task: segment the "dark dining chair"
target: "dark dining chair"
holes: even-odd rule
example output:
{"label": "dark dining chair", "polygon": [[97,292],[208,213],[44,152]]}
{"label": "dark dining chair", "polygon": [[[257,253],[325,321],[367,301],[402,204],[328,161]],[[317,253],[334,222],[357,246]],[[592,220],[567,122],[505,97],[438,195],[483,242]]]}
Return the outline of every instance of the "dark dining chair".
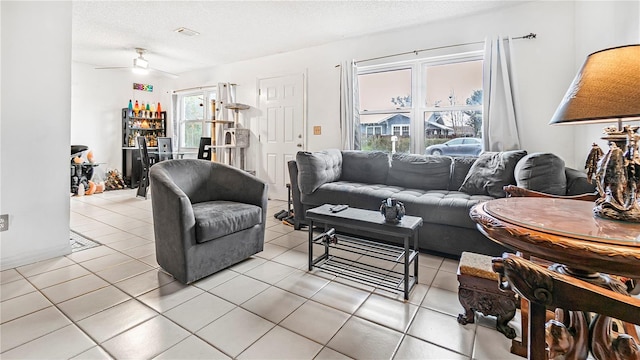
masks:
{"label": "dark dining chair", "polygon": [[149,170],[152,164],[149,156],[147,147],[146,138],[142,136],[138,136],[136,139],[136,143],[140,153],[141,169],[141,176],[137,192],[137,197],[142,197],[146,199],[149,185]]}
{"label": "dark dining chair", "polygon": [[211,158],[211,149],[205,147],[211,145],[211,138],[209,137],[201,137],[200,140],[198,152],[197,159],[209,160],[210,162]]}
{"label": "dark dining chair", "polygon": [[172,139],[169,137],[159,137],[157,138],[158,144],[158,149],[159,161],[169,160],[173,159]]}

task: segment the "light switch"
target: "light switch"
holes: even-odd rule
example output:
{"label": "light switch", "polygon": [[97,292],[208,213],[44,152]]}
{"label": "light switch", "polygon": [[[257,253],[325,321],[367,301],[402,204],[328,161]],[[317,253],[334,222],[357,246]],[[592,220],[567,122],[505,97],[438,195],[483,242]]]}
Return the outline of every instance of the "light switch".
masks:
{"label": "light switch", "polygon": [[314,135],[321,135],[321,126],[315,126],[314,125],[313,130]]}

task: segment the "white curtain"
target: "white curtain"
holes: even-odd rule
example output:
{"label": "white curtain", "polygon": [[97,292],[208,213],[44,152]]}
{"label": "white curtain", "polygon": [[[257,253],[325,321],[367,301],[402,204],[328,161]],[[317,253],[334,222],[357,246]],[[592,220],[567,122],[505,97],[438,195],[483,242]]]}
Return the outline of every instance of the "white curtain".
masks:
{"label": "white curtain", "polygon": [[485,42],[485,47],[483,77],[484,98],[483,131],[484,151],[502,151],[520,149],[520,144],[513,98],[512,81],[512,68],[510,60],[512,54],[511,45],[511,37],[503,41],[501,35],[493,38],[488,38]]}
{"label": "white curtain", "polygon": [[355,61],[343,61],[341,65],[340,90],[340,112],[341,144],[343,150],[349,150],[360,149],[360,133],[359,129],[360,125],[359,110],[359,89],[357,77],[357,67]]}
{"label": "white curtain", "polygon": [[169,129],[169,119],[172,119],[171,124],[171,131],[170,135],[166,133],[166,136],[171,136],[173,145],[173,151],[182,151],[181,145],[182,146],[181,142],[179,140],[179,125],[178,121],[177,116],[179,109],[178,98],[178,94],[174,93],[171,96],[171,109],[168,113],[165,122],[165,129]]}

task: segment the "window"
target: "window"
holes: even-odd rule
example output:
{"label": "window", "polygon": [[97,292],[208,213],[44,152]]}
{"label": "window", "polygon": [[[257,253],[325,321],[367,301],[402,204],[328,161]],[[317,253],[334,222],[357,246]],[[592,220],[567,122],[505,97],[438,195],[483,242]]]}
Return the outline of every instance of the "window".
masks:
{"label": "window", "polygon": [[425,147],[445,142],[452,138],[469,138],[475,140],[458,139],[448,143],[452,145],[468,144],[470,140],[478,144],[480,143],[482,119],[482,58],[481,55],[464,57],[443,63],[423,63],[423,71],[425,90],[425,110],[423,115],[425,132]]}
{"label": "window", "polygon": [[212,109],[211,104],[216,98],[216,94],[214,89],[182,94],[178,98],[178,122],[179,126],[178,130],[179,146],[180,149],[197,149],[199,146],[200,138],[204,136],[210,136],[211,132],[211,122],[206,121],[212,119]]}
{"label": "window", "polygon": [[358,71],[359,93],[360,133],[362,150],[379,150],[391,152],[393,148],[392,136],[399,137],[395,149],[399,152],[423,153],[426,146],[442,143],[454,138],[481,138],[482,110],[482,51],[475,52],[423,59],[399,63],[360,67]]}
{"label": "window", "polygon": [[[360,95],[361,150],[378,150],[391,151],[392,147],[391,136],[398,136],[402,134],[403,129],[406,125],[408,134],[408,127],[411,122],[412,94],[412,80],[413,68],[405,66],[400,68],[375,68],[371,70],[359,72],[358,78]],[[408,152],[410,142],[408,137],[403,140],[399,140],[395,148],[399,151]],[[375,128],[373,133],[368,128]],[[399,134],[394,133],[399,130]]]}
{"label": "window", "polygon": [[376,135],[381,135],[382,133],[382,127],[378,126],[366,126],[366,130],[365,132],[367,136]]}
{"label": "window", "polygon": [[393,135],[398,136],[408,136],[409,134],[409,125],[393,125]]}

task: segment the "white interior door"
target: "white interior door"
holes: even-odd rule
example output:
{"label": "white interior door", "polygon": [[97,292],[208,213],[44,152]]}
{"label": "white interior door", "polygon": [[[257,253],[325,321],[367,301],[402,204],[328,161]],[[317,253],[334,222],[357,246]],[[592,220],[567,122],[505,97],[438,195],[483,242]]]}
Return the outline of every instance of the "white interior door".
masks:
{"label": "white interior door", "polygon": [[295,159],[295,153],[305,148],[305,108],[304,77],[303,73],[258,79],[259,93],[259,105],[262,115],[259,122],[260,162],[258,176],[269,183],[269,195],[270,199],[287,200],[287,191],[286,184],[290,182],[288,173],[287,162]]}

